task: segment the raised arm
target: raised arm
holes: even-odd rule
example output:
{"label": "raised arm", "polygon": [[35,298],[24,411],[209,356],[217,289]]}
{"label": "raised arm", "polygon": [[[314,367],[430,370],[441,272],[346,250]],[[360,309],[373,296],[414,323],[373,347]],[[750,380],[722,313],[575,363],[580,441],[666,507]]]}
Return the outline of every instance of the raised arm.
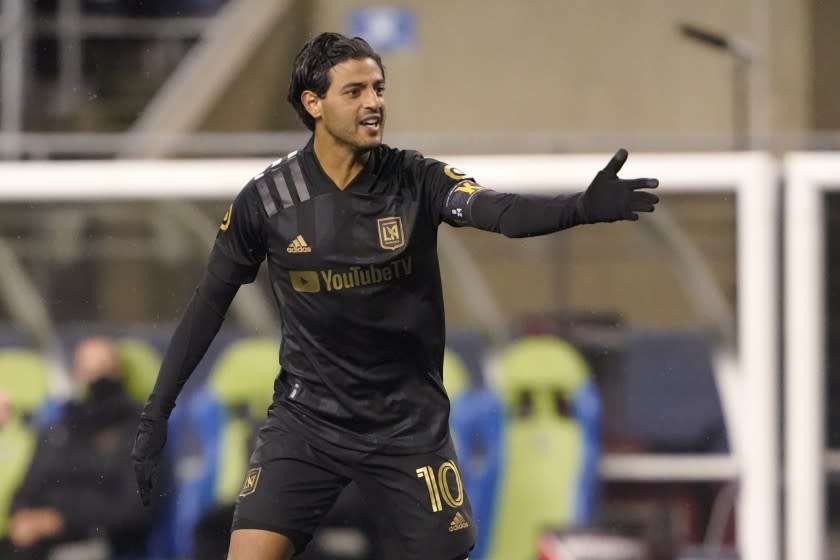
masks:
{"label": "raised arm", "polygon": [[455,226],[471,226],[479,229],[501,233],[508,237],[522,237],[542,235],[569,228],[576,225],[623,220],[638,220],[638,212],[652,212],[658,200],[657,196],[642,189],[657,188],[659,180],[646,178],[640,179],[621,179],[617,175],[627,158],[627,150],[620,149],[602,170],[598,172],[588,188],[583,192],[570,195],[545,196],[502,193],[484,188],[469,179],[465,179],[452,187],[444,201],[441,219]]}

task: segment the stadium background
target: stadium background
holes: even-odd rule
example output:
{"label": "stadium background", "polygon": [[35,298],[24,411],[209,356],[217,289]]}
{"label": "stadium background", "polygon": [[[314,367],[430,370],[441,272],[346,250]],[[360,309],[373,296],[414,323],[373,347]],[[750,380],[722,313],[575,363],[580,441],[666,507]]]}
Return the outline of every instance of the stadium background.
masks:
{"label": "stadium background", "polygon": [[[256,157],[268,160],[298,147],[306,137],[283,99],[291,60],[304,39],[321,30],[360,31],[381,44],[388,76],[388,143],[433,153],[457,155],[606,153],[624,145],[633,154],[763,150],[779,158],[794,150],[832,150],[840,144],[840,73],[835,71],[840,10],[835,3],[814,1],[686,2],[643,0],[624,2],[397,2],[386,5],[346,1],[120,2],[116,0],[32,2],[3,0],[2,150],[7,160],[175,157]],[[658,340],[664,367],[709,361],[734,332],[738,268],[751,265],[737,260],[735,198],[728,192],[664,194],[667,222],[656,229],[624,225],[581,229],[546,238],[512,241],[468,230],[451,234],[470,256],[478,276],[465,278],[465,263],[444,262],[448,319],[475,377],[494,375],[475,354],[476,345],[490,351],[515,333],[553,332],[574,343],[587,357],[603,399],[602,451],[727,452],[728,444],[695,430],[721,431],[723,419],[710,367],[684,368],[683,376],[712,395],[700,426],[686,427],[685,441],[653,441],[658,426],[629,434],[627,386],[635,341]],[[0,309],[4,347],[27,345],[60,356],[85,332],[132,334],[161,349],[201,270],[207,246],[229,200],[119,202],[104,196],[96,202],[33,200],[0,202],[0,228],[7,271],[0,278],[7,305]],[[714,506],[732,487],[718,480],[687,484],[624,484],[603,478],[592,525],[642,536],[663,558],[704,554],[685,547],[707,539]],[[269,293],[263,280],[246,295],[249,310],[236,312],[189,389],[195,392],[228,341],[251,334],[272,335],[277,319],[261,302]],[[662,239],[685,239],[691,259],[701,262],[712,286],[693,286]],[[825,336],[828,343],[827,444],[837,444],[838,417],[832,411],[836,326],[829,320]],[[827,196],[827,316],[838,306],[832,290],[836,196]],[[687,23],[731,37],[730,48],[711,48],[680,31]],[[672,393],[645,404],[679,411],[688,390],[675,384]],[[725,548],[736,545],[735,517],[726,517],[719,532]],[[827,518],[832,529],[835,509],[828,476]],[[173,223],[191,221],[202,234],[186,234]],[[676,345],[676,336],[687,354],[663,356]],[[22,315],[19,310],[33,293],[37,300]],[[783,549],[784,527],[779,527],[779,550]],[[472,281],[474,291],[455,288]],[[42,307],[45,321],[32,319]]]}

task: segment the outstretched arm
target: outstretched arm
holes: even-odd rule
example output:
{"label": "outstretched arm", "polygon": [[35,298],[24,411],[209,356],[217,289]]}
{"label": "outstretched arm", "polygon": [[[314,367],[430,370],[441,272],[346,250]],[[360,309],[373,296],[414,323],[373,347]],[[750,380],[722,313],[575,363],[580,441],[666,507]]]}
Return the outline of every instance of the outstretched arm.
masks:
{"label": "outstretched arm", "polygon": [[638,212],[652,212],[658,200],[657,196],[642,189],[658,187],[657,179],[621,179],[617,175],[627,158],[627,151],[621,148],[603,169],[599,171],[587,189],[581,193],[551,197],[497,192],[483,188],[469,180],[464,180],[453,187],[446,198],[442,218],[450,224],[458,226],[471,226],[484,230],[498,232],[508,237],[523,237],[547,234],[581,224],[638,219]]}

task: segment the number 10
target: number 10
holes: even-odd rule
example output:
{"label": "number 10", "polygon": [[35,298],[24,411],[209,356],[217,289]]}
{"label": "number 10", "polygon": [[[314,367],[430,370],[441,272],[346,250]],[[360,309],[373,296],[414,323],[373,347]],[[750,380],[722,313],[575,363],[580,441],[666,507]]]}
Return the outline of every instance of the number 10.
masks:
{"label": "number 10", "polygon": [[[459,471],[453,460],[449,460],[441,464],[437,472],[437,478],[433,466],[426,466],[416,469],[417,477],[425,480],[430,498],[432,510],[434,512],[442,511],[441,497],[448,506],[456,508],[463,504],[464,498],[463,485]],[[449,471],[453,472],[455,478],[457,497],[453,497],[453,493],[449,486],[447,475]]]}

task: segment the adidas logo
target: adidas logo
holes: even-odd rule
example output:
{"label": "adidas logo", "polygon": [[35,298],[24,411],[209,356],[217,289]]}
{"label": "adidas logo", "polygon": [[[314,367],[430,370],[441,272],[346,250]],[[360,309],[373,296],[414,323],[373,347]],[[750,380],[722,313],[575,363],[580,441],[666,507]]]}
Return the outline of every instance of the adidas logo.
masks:
{"label": "adidas logo", "polygon": [[288,245],[287,249],[286,249],[288,253],[309,253],[313,250],[306,242],[302,236],[303,235],[299,235]]}
{"label": "adidas logo", "polygon": [[450,524],[449,528],[449,532],[453,532],[464,529],[469,527],[469,523],[467,521],[461,513],[462,512],[457,512],[454,517]]}

